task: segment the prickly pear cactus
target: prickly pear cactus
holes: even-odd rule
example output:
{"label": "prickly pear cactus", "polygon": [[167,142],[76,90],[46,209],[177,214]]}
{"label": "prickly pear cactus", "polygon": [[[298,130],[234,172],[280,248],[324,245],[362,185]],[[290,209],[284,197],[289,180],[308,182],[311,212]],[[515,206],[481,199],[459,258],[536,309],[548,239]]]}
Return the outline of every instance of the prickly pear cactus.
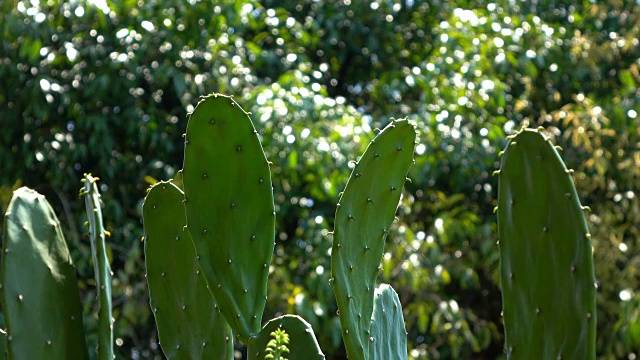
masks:
{"label": "prickly pear cactus", "polygon": [[111,284],[112,275],[107,254],[106,241],[106,233],[104,228],[102,216],[100,195],[97,185],[98,178],[93,177],[91,174],[85,174],[83,181],[84,185],[80,192],[81,197],[84,197],[87,216],[94,268],[98,292],[99,305],[98,348],[98,359],[103,360],[110,360],[114,359],[113,345],[113,326]]}
{"label": "prickly pear cactus", "polygon": [[289,351],[286,358],[293,359],[324,360],[325,357],[320,348],[312,328],[310,324],[300,317],[295,315],[285,315],[269,321],[260,332],[256,338],[250,344],[248,350],[248,360],[260,360],[265,359],[267,346],[272,338],[271,334],[279,328],[283,329],[288,334],[290,339],[288,347]]}
{"label": "prickly pear cactus", "polygon": [[88,357],[85,341],[79,291],[77,286],[76,273],[58,219],[44,196],[25,186],[15,191],[5,215],[3,248],[0,269],[0,298],[7,328],[8,354],[10,359],[84,359]]}
{"label": "prickly pear cactus", "polygon": [[274,247],[275,231],[275,212],[269,166],[257,134],[247,113],[230,97],[215,94],[206,97],[199,103],[190,117],[186,133],[183,175],[188,229],[200,258],[200,264],[219,307],[239,339],[248,345],[250,338],[258,334],[266,301],[268,272]]}
{"label": "prickly pear cactus", "polygon": [[143,212],[145,234],[145,258],[151,305],[156,321],[161,346],[168,359],[213,359],[226,360],[233,359],[233,341],[230,329],[217,307],[196,259],[196,253],[190,235],[185,229],[186,219],[182,202],[184,193],[170,182],[159,182],[151,188],[144,201]]}
{"label": "prickly pear cactus", "polygon": [[538,130],[526,129],[511,137],[503,156],[499,176],[498,230],[500,251],[500,266],[506,351],[508,359],[543,359],[582,360],[595,359],[596,307],[596,292],[591,240],[584,213],[570,173],[552,143]]}
{"label": "prickly pear cactus", "polygon": [[371,359],[398,359],[396,360],[408,359],[406,330],[403,316],[402,307],[398,296],[394,289],[388,284],[381,284],[375,291],[373,317],[372,315],[369,357]]}
{"label": "prickly pear cactus", "polygon": [[385,239],[395,214],[408,171],[412,163],[416,138],[415,126],[407,120],[394,120],[372,140],[359,161],[355,166],[336,210],[332,252],[332,273],[334,290],[340,314],[343,337],[349,358],[353,360],[369,359],[368,350],[371,335],[370,330],[371,317],[373,310],[375,284],[384,249]]}

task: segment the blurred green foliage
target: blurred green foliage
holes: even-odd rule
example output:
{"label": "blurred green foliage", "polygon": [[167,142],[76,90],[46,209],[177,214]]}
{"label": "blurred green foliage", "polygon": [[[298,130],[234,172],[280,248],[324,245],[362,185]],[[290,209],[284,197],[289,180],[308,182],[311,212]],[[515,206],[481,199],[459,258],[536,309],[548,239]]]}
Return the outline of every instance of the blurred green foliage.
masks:
{"label": "blurred green foliage", "polygon": [[[335,204],[350,172],[350,163],[390,117],[408,117],[419,124],[420,143],[384,259],[379,281],[391,283],[403,302],[412,359],[494,359],[503,354],[495,218],[497,180],[491,177],[506,136],[522,125],[543,126],[563,149],[565,162],[576,169],[574,177],[583,203],[593,210],[589,216],[598,282],[598,356],[602,359],[636,358],[640,343],[640,242],[640,202],[636,193],[640,187],[640,61],[640,5],[635,1],[460,1],[324,0],[298,4],[269,0],[259,1],[5,0],[0,15],[0,203],[7,206],[5,193],[20,182],[45,194],[59,212],[81,279],[91,279],[90,247],[83,235],[82,202],[77,199],[78,180],[88,171],[101,177],[106,225],[111,234],[116,351],[119,358],[156,358],[161,356],[148,299],[142,247],[141,203],[150,182],[174,177],[181,166],[186,116],[200,96],[214,91],[233,95],[253,116],[272,166],[278,215],[276,249],[270,283],[266,319],[285,312],[300,314],[312,324],[329,359],[345,359],[333,293],[329,283],[329,238]],[[94,280],[80,280],[86,312],[96,308]],[[85,326],[95,329],[96,319],[88,316]]]}

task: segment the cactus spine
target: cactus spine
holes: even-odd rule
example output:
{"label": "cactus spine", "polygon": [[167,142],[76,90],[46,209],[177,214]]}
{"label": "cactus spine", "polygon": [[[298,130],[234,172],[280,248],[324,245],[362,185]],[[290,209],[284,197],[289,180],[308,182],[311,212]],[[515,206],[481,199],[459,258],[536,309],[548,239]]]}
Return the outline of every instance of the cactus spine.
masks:
{"label": "cactus spine", "polygon": [[30,189],[24,187],[15,191],[5,216],[4,235],[0,273],[1,292],[0,297],[7,327],[8,355],[9,359],[88,359],[84,335],[79,291],[77,286],[76,273],[58,219],[44,196]]}
{"label": "cactus spine", "polygon": [[113,323],[112,310],[111,281],[112,275],[107,254],[106,241],[106,232],[104,229],[101,206],[100,194],[98,190],[97,183],[99,179],[94,177],[90,174],[85,174],[82,180],[84,184],[80,191],[81,197],[84,197],[87,216],[88,220],[90,241],[99,301],[98,352],[98,359],[103,360],[114,360],[113,341]]}
{"label": "cactus spine", "polygon": [[168,359],[208,359],[229,360],[233,359],[233,340],[230,328],[217,307],[196,259],[197,255],[189,233],[185,230],[186,219],[182,202],[183,192],[170,182],[160,182],[153,186],[145,198],[143,212],[145,232],[145,258],[151,305],[155,317],[162,349]]}
{"label": "cactus spine", "polygon": [[336,210],[332,252],[332,274],[334,290],[339,310],[343,336],[349,358],[353,360],[370,359],[371,317],[373,312],[375,284],[384,249],[385,240],[396,211],[407,174],[413,160],[416,133],[414,125],[406,120],[394,120],[373,139],[354,168]]}
{"label": "cactus spine", "polygon": [[552,143],[538,130],[526,129],[511,137],[503,154],[499,174],[498,217],[498,229],[500,252],[500,273],[503,302],[506,350],[508,359],[571,359],[576,360],[595,359],[596,292],[591,240],[583,210],[570,174]]}
{"label": "cactus spine", "polygon": [[270,170],[256,131],[247,113],[230,97],[215,94],[206,97],[196,106],[188,121],[185,144],[185,154],[183,172],[187,225],[200,259],[200,265],[220,308],[234,332],[246,344],[259,333],[267,292],[267,279],[275,240],[275,213]]}

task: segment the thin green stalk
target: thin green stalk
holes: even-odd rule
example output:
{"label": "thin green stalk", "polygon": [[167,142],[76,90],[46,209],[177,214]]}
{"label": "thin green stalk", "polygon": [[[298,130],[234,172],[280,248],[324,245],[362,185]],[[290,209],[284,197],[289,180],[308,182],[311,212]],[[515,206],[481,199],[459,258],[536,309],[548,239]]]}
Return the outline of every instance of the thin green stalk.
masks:
{"label": "thin green stalk", "polygon": [[99,302],[98,319],[99,317],[98,336],[98,347],[97,351],[99,360],[110,360],[114,359],[113,343],[113,323],[111,289],[111,281],[112,275],[107,254],[106,243],[105,239],[107,234],[104,228],[101,210],[101,204],[100,195],[97,185],[98,178],[90,176],[92,174],[85,174],[83,181],[84,186],[80,191],[80,196],[84,197],[88,219],[89,231],[95,275],[97,284]]}

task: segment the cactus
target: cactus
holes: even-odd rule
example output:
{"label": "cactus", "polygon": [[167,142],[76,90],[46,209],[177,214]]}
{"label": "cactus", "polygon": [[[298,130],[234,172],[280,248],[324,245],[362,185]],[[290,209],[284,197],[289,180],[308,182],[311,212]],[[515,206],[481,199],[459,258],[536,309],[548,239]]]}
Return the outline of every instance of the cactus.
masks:
{"label": "cactus", "polygon": [[291,315],[286,315],[270,320],[263,328],[255,339],[249,346],[248,353],[248,360],[263,360],[268,354],[267,349],[269,344],[272,339],[272,333],[279,329],[283,329],[289,336],[290,340],[287,346],[289,351],[288,356],[291,359],[324,360],[325,357],[320,348],[316,339],[311,325],[299,316]]}
{"label": "cactus", "polygon": [[347,354],[351,360],[369,359],[370,327],[373,309],[375,284],[384,249],[385,240],[399,202],[406,175],[412,163],[416,138],[416,132],[413,124],[406,120],[394,120],[371,141],[361,158],[355,166],[336,210],[332,252],[332,274],[334,290],[340,314],[340,318]]}
{"label": "cactus", "polygon": [[581,204],[570,174],[552,143],[538,130],[526,129],[511,137],[504,152],[499,172],[498,219],[498,229],[500,253],[500,276],[502,289],[506,352],[509,359],[595,359],[596,295],[594,269],[590,236]]}
{"label": "cactus", "polygon": [[373,313],[371,324],[371,331],[369,357],[372,359],[408,359],[406,330],[402,310],[402,306],[395,290],[389,284],[381,284],[375,291]]}
{"label": "cactus", "polygon": [[161,346],[168,359],[213,359],[228,360],[233,359],[233,338],[229,327],[217,307],[198,264],[195,249],[189,233],[185,230],[186,219],[182,202],[184,193],[170,182],[159,182],[151,188],[144,201],[143,210],[145,233],[145,258],[151,305],[156,319]]}
{"label": "cactus", "polygon": [[269,266],[274,249],[275,229],[275,214],[270,169],[255,129],[248,115],[232,98],[216,94],[205,97],[191,115],[187,126],[183,172],[187,226],[196,248],[204,275],[221,310],[234,332],[246,345],[259,331],[266,300]]}
{"label": "cactus", "polygon": [[97,185],[98,178],[91,176],[91,174],[85,174],[82,180],[84,184],[80,191],[81,197],[84,197],[87,216],[94,268],[98,292],[99,303],[98,350],[98,359],[103,360],[109,360],[114,359],[113,344],[113,324],[111,290],[111,281],[112,275],[107,254],[106,241],[106,232],[103,225],[100,195]]}
{"label": "cactus", "polygon": [[[291,355],[293,359],[310,356],[314,359],[324,359],[310,325],[297,316],[285,316],[272,320],[261,329],[261,321],[266,301],[267,279],[275,239],[275,212],[269,166],[252,123],[247,114],[229,97],[213,93],[202,100],[190,116],[185,137],[185,158],[183,170],[179,173],[184,192],[173,183],[161,182],[153,185],[144,201],[143,213],[146,236],[145,246],[149,288],[162,348],[168,357],[207,358],[233,359],[232,333],[206,327],[209,313],[214,321],[225,322],[225,329],[231,329],[248,347],[249,358],[271,356],[265,352],[272,332],[281,326],[290,334],[292,341]],[[211,353],[205,353],[198,345],[212,340]],[[166,254],[171,254],[171,260],[167,261]],[[206,309],[207,299],[212,307]]]}
{"label": "cactus", "polygon": [[[181,174],[184,194],[173,184],[161,182],[153,187],[145,200],[144,210],[149,287],[154,307],[162,310],[159,301],[171,296],[155,294],[160,286],[155,283],[167,282],[169,271],[162,272],[162,253],[177,253],[176,249],[151,252],[155,239],[166,236],[182,238],[191,236],[200,267],[221,312],[238,338],[247,345],[249,359],[265,359],[284,349],[271,337],[274,333],[283,342],[282,330],[291,337],[285,354],[293,359],[305,358],[324,359],[310,325],[299,316],[287,315],[269,321],[264,327],[260,326],[266,300],[269,266],[273,252],[275,232],[275,212],[269,166],[250,118],[234,100],[227,96],[213,94],[203,98],[190,116],[185,137],[185,159]],[[385,285],[380,288],[374,313],[375,283],[384,248],[385,239],[399,202],[406,175],[412,163],[416,138],[415,125],[407,120],[393,120],[369,145],[353,171],[337,208],[332,253],[332,275],[348,356],[352,359],[384,358],[388,354],[400,359],[407,357],[406,336],[400,303],[394,291]],[[161,312],[156,317],[163,348],[166,352],[167,342]],[[184,214],[176,215],[181,209],[178,201],[184,202]],[[174,317],[166,322],[170,324],[182,323]],[[389,331],[398,335],[392,339],[385,338]],[[200,357],[195,351],[190,357]],[[186,222],[185,231],[180,227]]]}
{"label": "cactus", "polygon": [[58,220],[50,205],[42,195],[25,187],[15,191],[5,216],[4,237],[0,275],[1,288],[0,299],[4,312],[8,343],[8,355],[10,359],[88,359],[85,341],[79,291],[77,286],[76,273]]}

